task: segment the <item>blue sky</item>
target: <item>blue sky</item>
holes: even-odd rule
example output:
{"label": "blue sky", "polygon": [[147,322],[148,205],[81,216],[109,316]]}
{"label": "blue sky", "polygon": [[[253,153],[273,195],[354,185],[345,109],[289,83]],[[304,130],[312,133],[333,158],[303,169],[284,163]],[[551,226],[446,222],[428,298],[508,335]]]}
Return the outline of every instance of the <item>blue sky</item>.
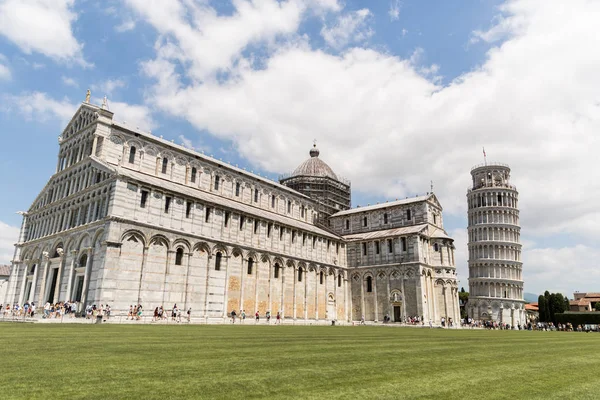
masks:
{"label": "blue sky", "polygon": [[456,240],[461,284],[467,287],[465,198],[471,166],[482,161],[481,147],[485,146],[490,159],[506,162],[513,166],[513,181],[520,190],[526,291],[559,290],[563,292],[598,290],[600,278],[597,247],[599,214],[586,199],[600,194],[597,169],[587,152],[597,143],[599,95],[588,89],[598,82],[597,38],[591,34],[600,12],[598,5],[587,1],[496,0],[432,1],[245,0],[180,2],[53,0],[0,0],[0,127],[4,145],[0,147],[1,190],[0,203],[0,262],[9,262],[20,217],[14,212],[27,209],[53,172],[56,164],[57,137],[89,87],[96,102],[106,95],[116,118],[273,178],[290,171],[307,157],[313,138],[318,140],[322,158],[353,183],[353,206],[426,193],[433,179],[435,191],[445,208],[445,228]]}

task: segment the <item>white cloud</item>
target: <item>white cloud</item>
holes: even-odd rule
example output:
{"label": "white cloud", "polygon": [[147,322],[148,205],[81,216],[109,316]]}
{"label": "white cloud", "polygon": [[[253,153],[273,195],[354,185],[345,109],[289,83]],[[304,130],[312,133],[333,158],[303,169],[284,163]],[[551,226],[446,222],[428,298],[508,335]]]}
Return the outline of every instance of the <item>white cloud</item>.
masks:
{"label": "white cloud", "polygon": [[389,15],[391,20],[394,21],[399,20],[400,12],[401,8],[401,4],[400,0],[394,0],[390,3],[390,7],[388,11],[388,15]]}
{"label": "white cloud", "polygon": [[14,43],[24,52],[28,54],[35,52],[43,54],[55,60],[65,62],[74,62],[84,67],[91,66],[83,58],[82,51],[83,45],[79,43],[73,34],[72,25],[77,18],[77,14],[73,10],[74,0],[5,0],[0,3],[0,33]]}
{"label": "white cloud", "polygon": [[139,127],[141,130],[148,131],[155,129],[158,125],[153,118],[150,110],[148,107],[141,105],[133,105],[122,102],[113,101],[109,101],[109,108],[115,113],[113,120],[121,122],[127,122],[127,125],[133,127]]}
{"label": "white cloud", "polygon": [[547,290],[551,292],[560,292],[572,298],[574,291],[584,292],[589,291],[597,292],[600,279],[600,252],[597,248],[580,245],[570,247],[554,248],[535,248],[523,253],[524,268],[523,272],[525,284],[525,291],[533,293],[540,294]]}
{"label": "white cloud", "polygon": [[[600,233],[600,213],[590,199],[600,198],[600,172],[589,150],[600,146],[600,101],[596,89],[600,84],[599,36],[592,34],[600,17],[600,3],[574,0],[566,4],[561,0],[512,0],[507,2],[500,23],[512,29],[506,32],[505,41],[491,48],[482,65],[445,86],[435,79],[436,67],[423,67],[416,56],[412,61],[367,48],[351,48],[338,55],[315,49],[294,37],[277,45],[258,70],[242,56],[242,46],[226,57],[240,60],[236,65],[230,64],[230,79],[197,79],[197,64],[205,65],[205,58],[176,41],[157,48],[157,58],[143,64],[143,72],[157,81],[147,98],[157,108],[186,119],[200,130],[206,130],[220,138],[232,141],[243,155],[257,166],[273,173],[292,170],[308,155],[295,149],[311,146],[310,141],[317,135],[322,158],[338,173],[352,179],[353,189],[375,196],[394,198],[427,192],[431,178],[436,182],[436,191],[447,213],[464,216],[470,167],[482,160],[481,147],[485,145],[489,161],[497,160],[511,164],[514,182],[520,190],[521,221],[525,235],[565,233],[597,238]],[[178,30],[191,32],[196,28],[180,16]],[[208,49],[220,42],[212,36],[213,45],[204,44]]]}
{"label": "white cloud", "polygon": [[[3,111],[8,112],[17,111],[29,120],[44,121],[54,120],[58,119],[62,125],[68,123],[79,106],[79,103],[73,103],[67,98],[60,100],[50,97],[47,93],[37,92],[27,93],[17,96],[5,96],[3,103],[8,104],[8,108]],[[153,118],[150,110],[147,106],[131,104],[115,101],[109,101],[109,109],[115,113],[113,119],[120,122],[126,121],[129,126],[138,127],[143,130],[150,130],[156,128],[157,124]],[[96,98],[92,98],[93,104],[102,104],[102,99]]]}
{"label": "white cloud", "polygon": [[[240,53],[250,45],[262,41],[273,41],[278,37],[295,33],[300,23],[302,15],[313,1],[290,0],[282,2],[276,0],[250,1],[233,1],[235,11],[229,16],[219,16],[214,9],[203,3],[194,3],[186,1],[167,1],[127,0],[125,1],[144,19],[154,26],[161,35],[156,44],[157,51],[161,57],[175,59],[190,65],[190,72],[194,79],[201,80],[221,70],[228,70],[240,57]],[[339,7],[336,1],[327,1],[317,8],[328,9]]]}
{"label": "white cloud", "polygon": [[5,56],[4,55],[0,53],[0,81],[5,80],[10,80],[11,78],[11,72],[8,66],[6,65],[5,64],[7,60]]}
{"label": "white cloud", "polygon": [[0,221],[0,264],[9,264],[12,260],[14,254],[15,248],[14,246],[18,239],[20,228],[12,226]]}
{"label": "white cloud", "polygon": [[101,95],[108,95],[106,96],[112,95],[115,90],[126,87],[126,82],[122,79],[107,79],[106,81],[100,82],[96,84],[91,85],[91,89],[94,91],[99,91]]}
{"label": "white cloud", "polygon": [[119,32],[120,33],[133,30],[135,28],[136,24],[134,20],[132,19],[128,19],[123,21],[121,23],[115,27],[115,31]]}
{"label": "white cloud", "polygon": [[72,78],[64,76],[62,76],[61,79],[64,85],[74,87],[76,88],[79,87],[78,83]]}
{"label": "white cloud", "polygon": [[58,118],[65,125],[72,117],[76,109],[76,105],[70,103],[68,99],[57,100],[50,97],[45,93],[40,92],[24,93],[18,96],[7,96],[6,103],[13,107],[28,120],[45,121]]}
{"label": "white cloud", "polygon": [[350,43],[362,42],[372,36],[374,32],[368,25],[367,22],[372,13],[367,9],[362,9],[357,11],[347,13],[338,17],[334,25],[329,28],[326,24],[321,30],[321,35],[327,44],[335,48],[341,48]]}
{"label": "white cloud", "polygon": [[468,279],[469,275],[468,264],[468,251],[467,246],[468,240],[467,229],[459,228],[448,232],[450,236],[454,239],[455,250],[454,253],[454,258],[457,269],[458,278],[460,282],[458,286],[464,287],[466,291],[469,291]]}

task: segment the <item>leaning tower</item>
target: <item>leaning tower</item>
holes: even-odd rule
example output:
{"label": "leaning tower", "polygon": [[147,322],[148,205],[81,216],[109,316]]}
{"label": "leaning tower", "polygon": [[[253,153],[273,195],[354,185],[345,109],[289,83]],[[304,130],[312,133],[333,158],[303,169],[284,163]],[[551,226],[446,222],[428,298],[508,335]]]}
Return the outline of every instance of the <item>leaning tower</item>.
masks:
{"label": "leaning tower", "polygon": [[487,163],[472,168],[471,172],[473,183],[467,194],[468,204],[469,300],[467,305],[468,315],[475,320],[488,320],[513,325],[526,323],[526,316],[524,308],[520,234],[518,199],[517,188],[510,183],[510,166],[499,163]]}

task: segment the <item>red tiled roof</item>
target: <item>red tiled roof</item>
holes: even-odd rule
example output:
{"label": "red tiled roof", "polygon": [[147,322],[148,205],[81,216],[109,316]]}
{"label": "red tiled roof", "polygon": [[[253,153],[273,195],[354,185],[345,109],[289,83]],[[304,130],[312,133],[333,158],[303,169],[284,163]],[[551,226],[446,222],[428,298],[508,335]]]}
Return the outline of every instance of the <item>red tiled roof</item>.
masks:
{"label": "red tiled roof", "polygon": [[11,266],[7,265],[0,265],[0,276],[10,276],[11,268]]}
{"label": "red tiled roof", "polygon": [[539,309],[537,305],[537,303],[533,303],[529,304],[525,304],[525,310],[530,311],[539,311]]}

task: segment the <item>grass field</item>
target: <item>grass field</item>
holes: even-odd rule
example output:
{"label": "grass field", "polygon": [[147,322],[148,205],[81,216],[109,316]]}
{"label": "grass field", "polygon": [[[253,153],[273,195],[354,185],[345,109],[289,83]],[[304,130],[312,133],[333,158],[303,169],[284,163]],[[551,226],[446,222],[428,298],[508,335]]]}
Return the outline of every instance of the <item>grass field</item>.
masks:
{"label": "grass field", "polygon": [[474,399],[491,398],[600,399],[600,335],[581,333],[453,330],[371,327],[238,326],[69,325],[0,323],[0,399],[175,399],[188,398],[207,399],[300,398],[323,399],[349,399],[358,398],[391,399],[409,398]]}

